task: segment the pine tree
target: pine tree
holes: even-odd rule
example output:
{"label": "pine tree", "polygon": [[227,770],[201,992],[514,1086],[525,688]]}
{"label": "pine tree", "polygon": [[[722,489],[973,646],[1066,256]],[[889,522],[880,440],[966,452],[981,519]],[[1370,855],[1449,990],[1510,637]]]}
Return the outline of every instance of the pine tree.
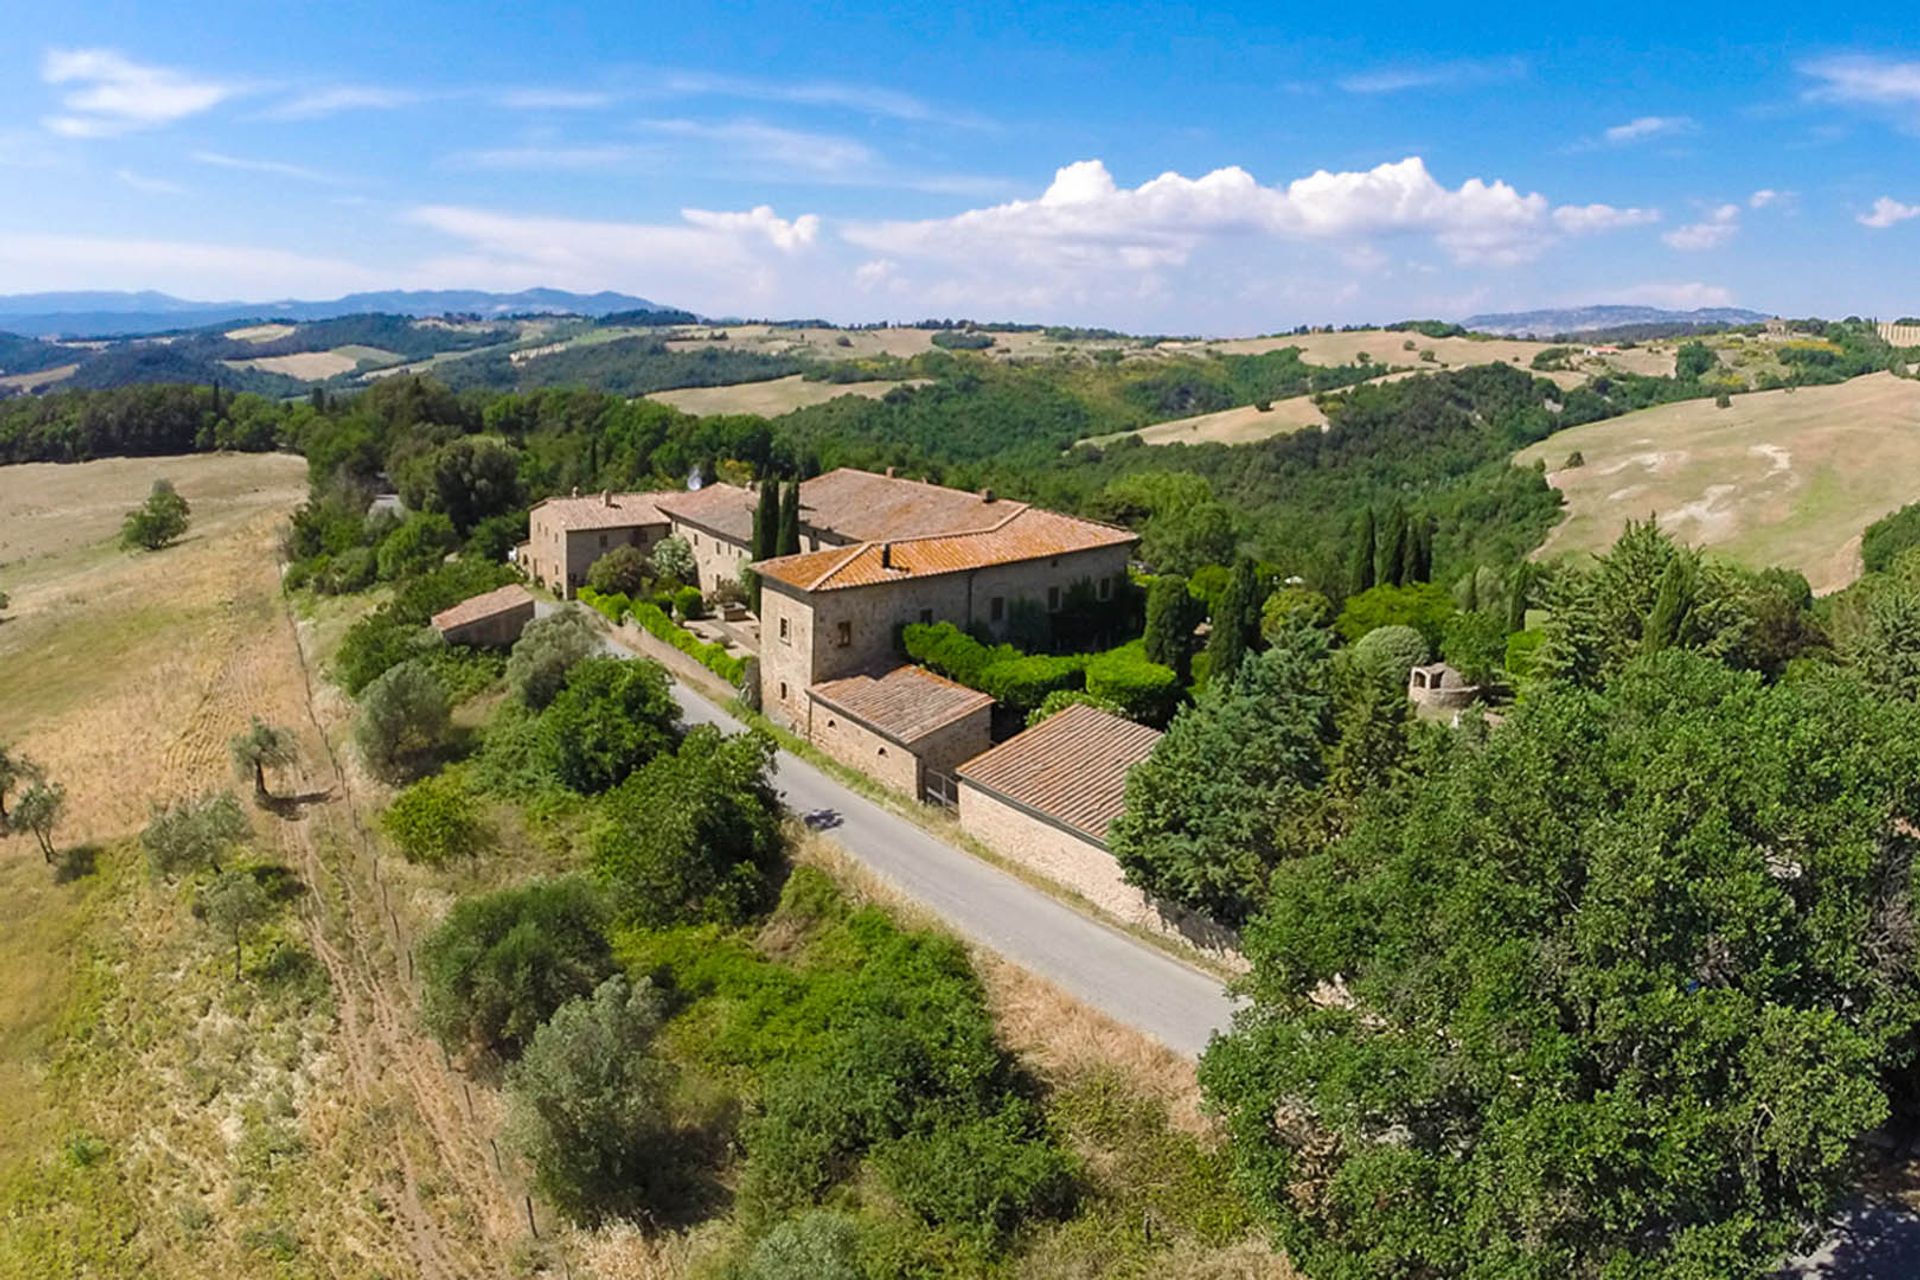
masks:
{"label": "pine tree", "polygon": [[799,485],[795,483],[788,487],[779,508],[779,521],[773,554],[777,556],[796,554],[800,551],[800,504]]}
{"label": "pine tree", "polygon": [[1350,554],[1347,577],[1348,594],[1358,594],[1371,588],[1375,584],[1376,534],[1375,517],[1370,507],[1361,513]]}
{"label": "pine tree", "polygon": [[1388,511],[1378,543],[1375,584],[1400,586],[1404,583],[1406,548],[1408,537],[1408,524],[1405,510],[1396,502]]}

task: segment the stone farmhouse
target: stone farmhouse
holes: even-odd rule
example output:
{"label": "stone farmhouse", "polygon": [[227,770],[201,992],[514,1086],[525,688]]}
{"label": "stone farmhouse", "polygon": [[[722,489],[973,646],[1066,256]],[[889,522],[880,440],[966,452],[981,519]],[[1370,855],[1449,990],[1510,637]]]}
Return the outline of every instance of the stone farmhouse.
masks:
{"label": "stone farmhouse", "polygon": [[529,514],[530,538],[516,550],[516,562],[530,578],[563,598],[571,598],[586,581],[591,564],[616,546],[631,545],[646,553],[669,532],[669,523],[655,504],[656,494],[603,492],[596,495],[549,498],[535,505]]}
{"label": "stone farmhouse", "polygon": [[479,647],[509,647],[518,639],[521,632],[535,616],[536,600],[524,586],[514,583],[466,599],[432,616],[431,625],[447,643]]}

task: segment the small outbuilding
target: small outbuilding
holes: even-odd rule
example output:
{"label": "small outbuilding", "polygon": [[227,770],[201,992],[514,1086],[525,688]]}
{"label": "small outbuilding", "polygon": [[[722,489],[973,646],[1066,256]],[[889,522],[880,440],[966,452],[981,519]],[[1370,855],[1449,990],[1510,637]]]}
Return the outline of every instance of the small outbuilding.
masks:
{"label": "small outbuilding", "polygon": [[431,624],[447,643],[478,647],[507,647],[512,645],[535,615],[535,599],[525,586],[515,583],[467,599],[433,616]]}
{"label": "small outbuilding", "polygon": [[954,770],[991,745],[992,697],[912,665],[900,665],[876,674],[861,674],[809,686],[806,737],[833,757],[916,799],[951,803]]}
{"label": "small outbuilding", "polygon": [[1413,667],[1409,674],[1408,697],[1420,708],[1440,712],[1457,711],[1477,701],[1481,691],[1479,687],[1468,683],[1460,673],[1444,661]]}
{"label": "small outbuilding", "polygon": [[1232,932],[1189,910],[1156,901],[1126,881],[1107,844],[1108,829],[1124,811],[1128,772],[1149,757],[1163,736],[1159,731],[1087,705],[1073,705],[960,766],[958,810],[961,829],[997,853],[1064,886],[1120,921],[1180,938],[1236,968],[1238,940]]}

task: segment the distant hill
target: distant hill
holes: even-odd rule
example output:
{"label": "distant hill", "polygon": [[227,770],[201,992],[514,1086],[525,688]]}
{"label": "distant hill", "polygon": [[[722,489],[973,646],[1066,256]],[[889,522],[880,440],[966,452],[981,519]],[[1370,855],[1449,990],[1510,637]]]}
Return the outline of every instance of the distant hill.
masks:
{"label": "distant hill", "polygon": [[149,334],[254,320],[312,321],[372,313],[418,317],[470,313],[485,317],[517,314],[564,313],[595,317],[618,313],[669,311],[668,307],[645,298],[606,291],[586,295],[551,289],[531,289],[513,293],[495,293],[475,290],[389,291],[352,294],[332,301],[293,300],[208,302],[185,300],[157,292],[79,292],[0,295],[0,330],[28,337],[110,337]]}
{"label": "distant hill", "polygon": [[1475,315],[1460,322],[1466,328],[1477,332],[1514,337],[1531,336],[1540,338],[1639,327],[1679,330],[1762,323],[1771,317],[1764,313],[1738,308],[1703,308],[1690,311],[1678,311],[1646,306],[1618,305],[1597,305],[1593,306]]}

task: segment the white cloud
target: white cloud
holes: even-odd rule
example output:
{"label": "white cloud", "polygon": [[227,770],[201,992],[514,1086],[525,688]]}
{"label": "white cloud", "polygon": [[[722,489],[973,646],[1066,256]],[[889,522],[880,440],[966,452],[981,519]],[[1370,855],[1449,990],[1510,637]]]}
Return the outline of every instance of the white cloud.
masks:
{"label": "white cloud", "polygon": [[637,168],[658,162],[660,149],[620,144],[556,145],[530,144],[521,146],[485,149],[455,153],[447,158],[454,166],[500,170],[603,171]]}
{"label": "white cloud", "polygon": [[1569,234],[1597,233],[1652,224],[1661,221],[1659,210],[1634,207],[1623,208],[1599,203],[1580,206],[1570,205],[1557,207],[1552,214],[1556,225]]}
{"label": "white cloud", "polygon": [[61,235],[0,233],[0,275],[17,291],[92,289],[134,290],[155,289],[195,298],[232,292],[260,297],[333,296],[356,289],[383,287],[392,281],[348,262],[275,249],[219,244]]}
{"label": "white cloud", "polygon": [[1693,252],[1715,249],[1730,241],[1739,232],[1741,207],[1731,202],[1713,208],[1700,220],[1677,228],[1661,237],[1667,245],[1677,250]]}
{"label": "white cloud", "polygon": [[1616,146],[1631,144],[1693,131],[1697,126],[1691,118],[1686,116],[1662,116],[1650,115],[1636,118],[1626,123],[1605,129],[1603,136],[1606,142]]}
{"label": "white cloud", "polygon": [[854,139],[830,134],[797,130],[748,120],[726,121],[700,121],[685,119],[644,120],[639,127],[659,136],[694,140],[726,153],[729,167],[746,164],[787,173],[797,173],[830,180],[871,173],[878,169],[878,157],[870,147]]}
{"label": "white cloud", "polygon": [[1799,69],[1818,83],[1806,93],[1808,97],[1818,101],[1889,108],[1920,108],[1920,61],[1900,61],[1873,55],[1840,55],[1813,60],[1802,64]]}
{"label": "white cloud", "polygon": [[1675,310],[1688,310],[1734,305],[1734,294],[1726,287],[1698,282],[1653,282],[1602,293],[1591,300],[1601,302],[1646,305]]}
{"label": "white cloud", "polygon": [[1766,208],[1784,202],[1789,198],[1789,194],[1768,188],[1764,188],[1754,191],[1748,198],[1748,207],[1755,210]]}
{"label": "white cloud", "polygon": [[210,109],[241,91],[241,87],[196,77],[182,71],[136,63],[111,49],[48,50],[42,62],[42,78],[47,84],[65,87],[59,98],[65,114],[44,117],[43,124],[53,132],[72,137],[107,137],[163,126]]}
{"label": "white cloud", "polygon": [[463,250],[427,262],[420,275],[428,283],[509,288],[547,285],[588,290],[615,288],[649,292],[649,296],[686,300],[705,310],[763,310],[783,301],[808,298],[798,277],[807,270],[820,235],[820,218],[811,214],[785,220],[767,206],[732,213],[684,209],[680,223],[650,224],[517,215],[453,206],[424,206],[409,211],[407,220],[464,243]]}
{"label": "white cloud", "polygon": [[1582,232],[1648,220],[1646,211],[1590,206],[1555,212],[1540,194],[1523,194],[1504,182],[1469,179],[1455,189],[1439,185],[1418,156],[1362,172],[1318,172],[1283,186],[1262,186],[1244,169],[1232,166],[1191,179],[1170,171],[1135,188],[1120,188],[1102,162],[1090,159],[1063,167],[1038,199],[1019,200],[934,220],[854,224],[844,234],[856,245],[888,255],[983,263],[1004,257],[1057,270],[1139,270],[1182,265],[1206,242],[1226,237],[1266,237],[1287,240],[1360,242],[1375,236],[1412,235],[1429,237],[1458,262],[1512,263],[1536,256],[1560,232]]}
{"label": "white cloud", "polygon": [[668,71],[658,76],[647,86],[653,94],[669,97],[711,96],[744,100],[836,108],[910,122],[936,121],[974,125],[986,123],[977,115],[940,110],[907,93],[874,86],[824,80],[782,82],[699,71]]}
{"label": "white cloud", "polygon": [[232,170],[286,178],[323,185],[341,185],[345,180],[337,176],[294,163],[275,160],[240,157],[214,151],[196,151],[191,154],[191,159],[200,164]]}
{"label": "white cloud", "polygon": [[148,176],[126,168],[120,168],[115,171],[115,175],[118,180],[134,190],[150,194],[182,194],[185,189],[181,184],[169,180]]}
{"label": "white cloud", "polygon": [[498,94],[496,101],[498,105],[515,110],[590,110],[610,107],[619,100],[617,95],[601,91],[543,88],[535,87],[505,90]]}
{"label": "white cloud", "polygon": [[1876,229],[1887,229],[1900,223],[1920,216],[1920,205],[1908,204],[1883,195],[1876,200],[1870,212],[1858,216],[1856,221],[1865,226]]}
{"label": "white cloud", "polygon": [[361,110],[394,110],[424,101],[428,95],[411,89],[350,84],[326,87],[305,92],[275,107],[267,113],[270,118],[286,120],[303,120],[324,118],[345,112]]}
{"label": "white cloud", "polygon": [[1344,77],[1335,82],[1346,92],[1367,95],[1388,94],[1412,90],[1455,88],[1519,79],[1527,73],[1526,62],[1517,58],[1481,60],[1464,60],[1385,67]]}

